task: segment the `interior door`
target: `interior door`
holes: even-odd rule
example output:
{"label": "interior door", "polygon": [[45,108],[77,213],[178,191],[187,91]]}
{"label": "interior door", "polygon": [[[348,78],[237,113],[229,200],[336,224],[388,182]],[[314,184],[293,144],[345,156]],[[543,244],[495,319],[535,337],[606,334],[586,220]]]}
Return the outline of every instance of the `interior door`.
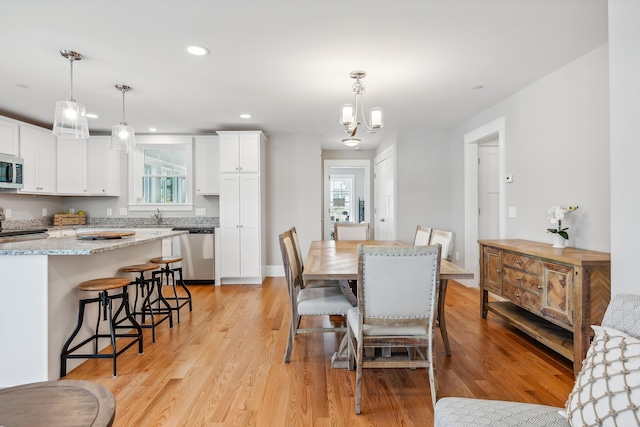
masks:
{"label": "interior door", "polygon": [[479,155],[478,174],[478,202],[479,206],[478,225],[478,239],[497,239],[500,237],[499,222],[499,199],[500,195],[499,176],[499,158],[498,141],[496,137],[495,139],[479,144],[478,157]]}
{"label": "interior door", "polygon": [[394,190],[395,186],[394,161],[394,156],[392,154],[383,156],[376,160],[374,168],[374,186],[375,204],[374,227],[374,238],[377,240],[395,240],[395,203]]}

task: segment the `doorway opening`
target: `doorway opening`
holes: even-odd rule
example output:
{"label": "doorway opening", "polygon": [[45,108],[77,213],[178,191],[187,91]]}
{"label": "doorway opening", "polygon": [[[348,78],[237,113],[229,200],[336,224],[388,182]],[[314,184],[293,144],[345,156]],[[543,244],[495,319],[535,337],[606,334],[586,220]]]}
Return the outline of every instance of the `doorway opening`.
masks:
{"label": "doorway opening", "polygon": [[[502,239],[506,236],[505,154],[505,118],[503,117],[464,135],[465,169],[465,269],[474,272],[474,279],[460,280],[465,286],[477,287],[479,283],[480,268],[479,263],[479,248],[477,241],[480,235],[479,228],[483,227],[482,233],[483,237],[489,235]],[[484,143],[491,145],[497,145],[497,152],[491,162],[494,168],[497,167],[497,185],[490,187],[485,184],[481,191],[479,171],[480,147]],[[498,235],[494,236],[495,231],[488,230],[489,224],[495,224],[495,218],[481,220],[481,202],[480,191],[484,192],[483,203],[494,203],[497,198],[497,212],[494,204],[492,216],[497,214]]]}

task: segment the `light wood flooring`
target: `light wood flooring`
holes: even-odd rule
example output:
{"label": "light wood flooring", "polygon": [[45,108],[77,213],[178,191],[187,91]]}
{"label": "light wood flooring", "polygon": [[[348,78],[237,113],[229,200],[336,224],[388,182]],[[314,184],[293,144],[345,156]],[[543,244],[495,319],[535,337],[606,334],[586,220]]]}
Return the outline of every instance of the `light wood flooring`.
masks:
{"label": "light wood flooring", "polygon": [[[157,328],[155,345],[151,343],[149,330],[145,329],[144,354],[138,355],[134,347],[118,357],[118,377],[112,377],[111,360],[89,360],[69,373],[66,379],[83,379],[99,383],[112,390],[117,402],[114,426],[383,426],[431,426],[433,421],[427,369],[368,369],[364,371],[362,415],[354,414],[355,371],[330,368],[330,357],[337,348],[339,337],[336,333],[299,335],[296,339],[290,364],[283,363],[289,323],[288,297],[284,278],[268,278],[262,286],[191,286],[194,298],[194,311],[182,308],[181,321],[170,330],[166,321]],[[439,387],[438,396],[465,396],[519,401],[563,406],[573,385],[572,369],[568,361],[523,335],[492,314],[485,321],[479,317],[479,292],[450,281],[446,302],[448,325],[452,356],[445,357],[439,331],[436,340],[436,376]],[[340,317],[323,320],[339,323]]]}

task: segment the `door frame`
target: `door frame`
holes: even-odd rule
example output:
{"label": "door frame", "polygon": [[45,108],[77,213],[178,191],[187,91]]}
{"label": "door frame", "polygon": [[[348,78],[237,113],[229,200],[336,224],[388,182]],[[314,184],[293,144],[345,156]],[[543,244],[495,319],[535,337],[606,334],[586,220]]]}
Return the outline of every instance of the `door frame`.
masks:
{"label": "door frame", "polygon": [[480,268],[479,264],[478,227],[478,211],[479,207],[478,196],[478,144],[490,136],[498,134],[499,168],[498,176],[499,184],[499,235],[501,240],[506,237],[506,206],[505,179],[506,173],[505,148],[506,144],[505,117],[500,118],[464,135],[465,184],[464,188],[465,204],[465,269],[474,272],[474,279],[460,280],[467,286],[477,287],[479,283]]}
{"label": "door frame", "polygon": [[325,220],[329,220],[328,215],[330,203],[329,200],[329,181],[330,169],[334,167],[339,168],[364,168],[364,191],[365,213],[365,222],[370,222],[371,203],[371,160],[363,159],[323,159],[323,209],[321,217],[321,235],[323,240],[329,239],[329,236],[325,236]]}
{"label": "door frame", "polygon": [[[397,172],[395,154],[395,145],[391,145],[375,157],[373,161],[374,165],[374,173],[378,164],[388,159],[392,160],[393,166],[393,200],[392,200],[394,216],[394,220],[392,228],[392,240],[395,240],[397,233],[397,209],[396,211],[397,203]],[[379,222],[378,214],[376,211],[374,214],[374,225],[373,223],[374,238],[377,239],[377,230]],[[378,181],[374,179],[374,200],[378,192],[377,191]],[[375,199],[374,203],[378,202]]]}

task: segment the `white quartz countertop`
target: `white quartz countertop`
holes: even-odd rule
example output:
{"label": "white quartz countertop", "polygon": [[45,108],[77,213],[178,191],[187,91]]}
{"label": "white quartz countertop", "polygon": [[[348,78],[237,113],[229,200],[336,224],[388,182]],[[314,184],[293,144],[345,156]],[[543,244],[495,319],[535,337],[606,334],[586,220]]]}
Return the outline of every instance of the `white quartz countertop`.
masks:
{"label": "white quartz countertop", "polygon": [[[0,244],[0,256],[15,255],[89,255],[134,246],[165,239],[189,233],[186,231],[174,231],[170,229],[130,229],[136,235],[117,239],[95,240],[82,240],[75,237],[75,236],[30,240]],[[101,228],[100,231],[107,231],[107,229]],[[117,231],[124,231],[120,227]]]}

